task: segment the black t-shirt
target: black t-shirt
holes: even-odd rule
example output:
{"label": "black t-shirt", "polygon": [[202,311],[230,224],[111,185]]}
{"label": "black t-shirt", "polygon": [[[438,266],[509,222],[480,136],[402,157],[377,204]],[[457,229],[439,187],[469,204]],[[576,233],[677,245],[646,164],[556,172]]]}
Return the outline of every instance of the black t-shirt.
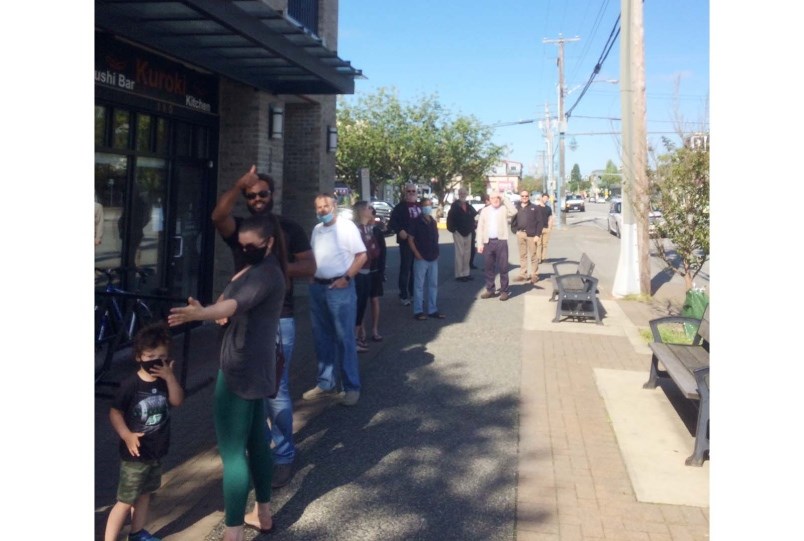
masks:
{"label": "black t-shirt", "polygon": [[[309,239],[302,227],[294,221],[282,216],[277,216],[284,236],[289,263],[295,262],[296,254],[312,250]],[[238,239],[238,234],[243,218],[234,216],[235,224],[235,229],[233,234],[227,238],[222,237],[224,241],[231,249],[236,273],[243,269],[246,265]],[[289,280],[290,284],[286,291],[281,318],[293,317],[294,313],[293,288],[293,280]]]}
{"label": "black t-shirt", "polygon": [[111,407],[122,412],[126,424],[130,431],[137,433],[145,433],[140,438],[139,457],[132,456],[123,440],[119,441],[119,453],[122,460],[139,462],[159,459],[166,455],[169,446],[170,426],[168,391],[166,382],[159,377],[153,382],[143,381],[136,372],[122,382],[116,394]]}

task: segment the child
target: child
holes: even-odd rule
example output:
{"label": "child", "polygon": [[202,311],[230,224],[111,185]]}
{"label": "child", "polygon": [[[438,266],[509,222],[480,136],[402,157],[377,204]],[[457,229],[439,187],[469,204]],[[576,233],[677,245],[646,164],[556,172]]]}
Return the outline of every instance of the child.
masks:
{"label": "child", "polygon": [[[439,235],[436,222],[432,216],[432,201],[425,197],[421,203],[421,215],[412,220],[407,241],[414,255],[414,287],[413,304],[414,318],[418,320],[425,320],[429,317],[443,320],[445,316],[438,311],[437,306]],[[423,300],[425,286],[427,290],[428,310],[425,314]]]}
{"label": "child", "polygon": [[161,458],[167,453],[169,442],[169,406],[179,406],[183,401],[184,393],[173,371],[175,361],[169,360],[170,332],[165,324],[155,324],[142,328],[136,335],[133,342],[135,360],[139,363],[139,370],[122,382],[110,410],[110,422],[120,437],[119,451],[121,458],[120,477],[116,503],[111,510],[106,526],[105,541],[116,541],[127,516],[131,515],[131,531],[128,541],[160,541],[143,528],[146,522],[151,493],[158,489],[161,483]]}

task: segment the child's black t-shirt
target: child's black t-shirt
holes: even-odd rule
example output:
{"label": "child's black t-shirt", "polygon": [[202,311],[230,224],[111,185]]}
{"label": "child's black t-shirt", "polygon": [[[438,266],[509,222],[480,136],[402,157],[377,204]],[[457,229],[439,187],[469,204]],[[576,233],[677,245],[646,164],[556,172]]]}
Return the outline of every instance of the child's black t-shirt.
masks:
{"label": "child's black t-shirt", "polygon": [[156,460],[166,455],[169,447],[170,424],[168,394],[167,383],[159,377],[153,382],[145,382],[136,373],[122,382],[112,404],[112,408],[122,411],[124,419],[129,430],[136,433],[145,433],[140,438],[139,457],[132,456],[123,440],[119,441],[119,452],[122,460],[137,461]]}

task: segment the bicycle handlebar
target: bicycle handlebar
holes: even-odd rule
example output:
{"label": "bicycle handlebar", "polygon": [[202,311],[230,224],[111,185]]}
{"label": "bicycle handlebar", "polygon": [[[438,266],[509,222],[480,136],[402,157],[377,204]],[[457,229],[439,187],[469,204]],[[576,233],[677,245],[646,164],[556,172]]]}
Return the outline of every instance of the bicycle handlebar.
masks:
{"label": "bicycle handlebar", "polygon": [[142,277],[152,276],[156,273],[154,269],[146,267],[121,267],[100,268],[95,266],[95,272],[105,274],[111,279],[113,274],[123,275],[123,273],[133,271]]}

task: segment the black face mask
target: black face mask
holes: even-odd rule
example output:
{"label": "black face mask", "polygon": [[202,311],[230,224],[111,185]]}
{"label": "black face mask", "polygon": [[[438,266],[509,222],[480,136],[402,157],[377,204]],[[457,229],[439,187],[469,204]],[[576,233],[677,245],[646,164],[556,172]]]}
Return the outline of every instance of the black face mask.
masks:
{"label": "black face mask", "polygon": [[263,247],[256,247],[248,246],[242,248],[242,252],[244,261],[249,265],[254,265],[258,263],[264,259],[267,254],[268,247],[267,245]]}
{"label": "black face mask", "polygon": [[157,366],[163,366],[163,359],[154,359],[152,360],[144,361],[140,361],[140,366],[146,373],[150,373],[151,369]]}

